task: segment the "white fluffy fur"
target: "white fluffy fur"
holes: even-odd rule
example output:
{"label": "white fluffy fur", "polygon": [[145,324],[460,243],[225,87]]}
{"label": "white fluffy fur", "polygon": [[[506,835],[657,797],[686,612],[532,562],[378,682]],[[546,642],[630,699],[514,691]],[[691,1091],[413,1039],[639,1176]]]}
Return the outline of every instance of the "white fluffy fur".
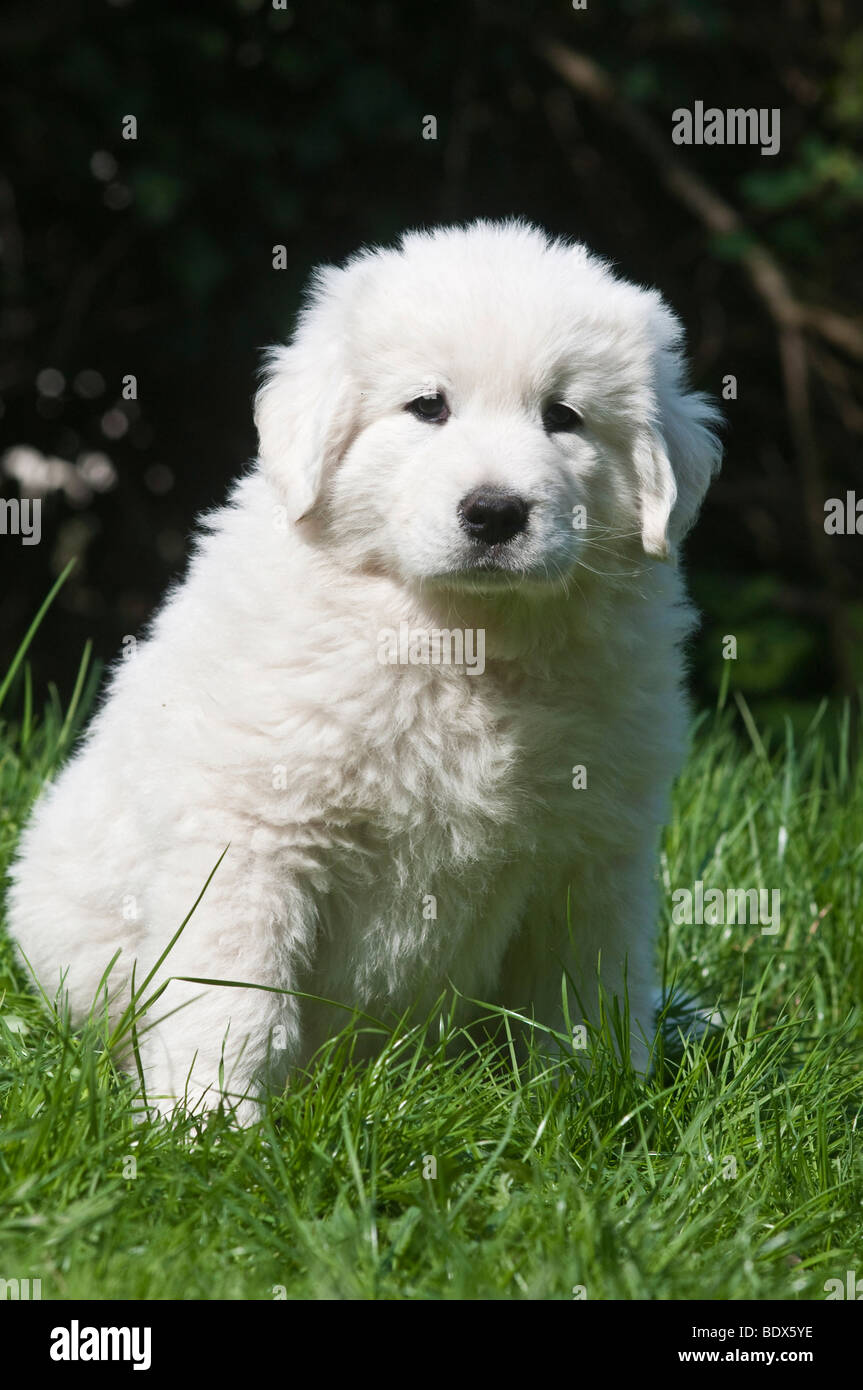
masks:
{"label": "white fluffy fur", "polygon": [[[170,594],[136,656],[115,668],[108,695],[79,751],[40,800],[22,840],[10,901],[10,928],[45,990],[56,993],[63,971],[74,1018],[85,1016],[109,959],[122,947],[110,984],[127,988],[134,960],[140,982],[191,907],[223,849],[229,850],[157,980],[185,975],[261,984],[332,999],[385,1019],[432,1003],[451,981],[464,995],[508,1006],[562,1028],[561,977],[565,966],[593,1016],[600,951],[604,988],[620,995],[626,972],[638,1064],[653,1033],[656,846],[687,731],[679,647],[692,622],[674,557],[719,461],[712,408],[682,381],[679,323],[657,294],[620,281],[593,255],[521,223],[482,223],[408,234],[395,249],[363,251],[343,267],[319,270],[292,344],[273,351],[256,409],[261,457],[221,509],[207,518],[186,580]],[[171,981],[155,1008],[165,1019],[141,1039],[148,1090],[163,1106],[218,1102],[220,1061],[226,1091],[246,1096],[238,1117],[250,1119],[260,1083],[279,1084],[347,1019],[344,1010],[287,994]],[[527,533],[510,542],[508,571],[466,570],[474,543],[458,523],[457,504],[471,489],[495,483],[532,502]],[[380,665],[377,633],[404,622],[415,628],[484,628],[487,666],[482,676],[444,665]],[[576,434],[546,434],[540,415],[545,400],[564,400],[584,415]],[[453,414],[444,425],[418,421],[404,405],[428,390],[445,392]],[[573,790],[572,768],[587,767],[587,789]],[[577,504],[587,507],[588,530],[571,525]],[[436,897],[436,919],[423,914],[428,894]]]}

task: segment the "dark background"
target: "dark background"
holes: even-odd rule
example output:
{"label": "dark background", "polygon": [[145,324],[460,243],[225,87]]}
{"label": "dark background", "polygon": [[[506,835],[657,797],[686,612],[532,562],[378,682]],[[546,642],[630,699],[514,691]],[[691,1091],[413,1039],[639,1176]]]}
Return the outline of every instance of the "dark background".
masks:
{"label": "dark background", "polygon": [[[768,721],[786,712],[803,718],[822,696],[850,691],[863,679],[863,536],[825,536],[824,501],[862,487],[863,353],[861,226],[863,203],[863,33],[851,3],[626,0],[617,4],[472,2],[295,4],[281,11],[254,0],[199,4],[7,3],[0,22],[2,48],[0,218],[4,275],[0,377],[0,495],[43,490],[42,544],[0,535],[0,671],[4,670],[56,575],[72,555],[78,561],[29,653],[38,697],[52,679],[67,698],[86,638],[108,660],[142,623],[182,565],[195,512],[221,501],[228,481],[255,452],[251,405],[260,348],[288,335],[308,269],[418,224],[516,213],[586,241],[636,281],[657,285],[684,318],[696,386],[719,396],[725,375],[736,376],[738,399],[725,402],[727,461],[688,546],[687,569],[705,621],[694,648],[692,678],[699,701],[712,698],[722,674],[721,636],[739,639],[733,680]],[[671,141],[672,111],[700,100],[707,106],[781,108],[781,152],[770,158],[751,146],[678,147]],[[288,270],[272,269],[274,245],[287,246]],[[138,400],[122,400],[122,378],[136,376]],[[125,115],[137,116],[138,140],[121,138]],[[436,116],[438,140],[422,139],[425,116]]]}

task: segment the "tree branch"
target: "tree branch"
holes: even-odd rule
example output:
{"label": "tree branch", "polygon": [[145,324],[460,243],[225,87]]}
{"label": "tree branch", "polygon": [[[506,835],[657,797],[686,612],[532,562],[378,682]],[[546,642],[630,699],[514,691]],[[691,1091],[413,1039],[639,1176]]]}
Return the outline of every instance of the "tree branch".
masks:
{"label": "tree branch", "polygon": [[714,235],[740,235],[745,241],[739,258],[753,286],[777,324],[812,330],[853,356],[863,359],[863,325],[832,310],[803,304],[796,297],[782,269],[767,248],[752,241],[752,236],[738,212],[674,155],[672,146],[646,116],[619,93],[612,79],[594,61],[553,39],[540,43],[540,55],[572,89],[606,111],[650,157],[668,190]]}

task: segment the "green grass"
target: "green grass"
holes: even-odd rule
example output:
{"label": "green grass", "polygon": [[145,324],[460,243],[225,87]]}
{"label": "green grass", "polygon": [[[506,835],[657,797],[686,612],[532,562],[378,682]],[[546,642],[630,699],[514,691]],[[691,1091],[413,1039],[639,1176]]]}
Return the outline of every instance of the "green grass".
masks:
{"label": "green grass", "polygon": [[[351,1029],[327,1047],[311,1075],[269,1102],[261,1126],[237,1132],[220,1116],[165,1125],[136,1122],[135,1081],[116,1072],[98,1022],[76,1035],[27,989],[5,935],[0,940],[0,1278],[41,1278],[43,1298],[274,1298],[443,1298],[620,1299],[821,1299],[825,1280],[863,1272],[863,1161],[861,1157],[861,1001],[863,997],[863,778],[849,751],[849,714],[824,708],[804,737],[764,740],[741,703],[701,717],[664,844],[661,869],[667,887],[764,885],[781,890],[781,933],[772,937],[753,927],[663,926],[664,975],[724,1011],[724,1037],[685,1043],[679,1066],[661,1060],[648,1080],[617,1060],[607,1024],[590,1039],[593,1068],[585,1072],[579,1052],[552,1068],[535,1057],[520,1072],[508,1049],[484,1045],[458,1056],[446,1014],[396,1032],[374,1065],[353,1064]],[[18,720],[0,733],[0,870],[6,867],[33,796],[68,749],[89,694],[83,670],[70,710],[55,699],[37,721],[25,678]]]}

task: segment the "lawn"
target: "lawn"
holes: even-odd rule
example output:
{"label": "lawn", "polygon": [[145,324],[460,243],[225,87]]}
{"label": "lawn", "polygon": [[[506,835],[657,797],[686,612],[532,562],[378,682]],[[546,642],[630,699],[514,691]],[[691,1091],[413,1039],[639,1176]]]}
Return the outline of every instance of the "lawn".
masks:
{"label": "lawn", "polygon": [[[616,1060],[613,1017],[558,1065],[535,1058],[520,1071],[508,1049],[486,1044],[458,1054],[444,1003],[430,1020],[404,1022],[373,1065],[354,1065],[350,1027],[285,1095],[273,1098],[259,1127],[237,1132],[220,1116],[155,1125],[136,1119],[136,1082],[115,1071],[99,1020],[76,1034],[28,988],[0,928],[0,1278],[41,1279],[42,1299],[294,1299],[825,1299],[825,1281],[863,1273],[863,1210],[861,1002],[863,998],[863,775],[852,755],[849,709],[823,707],[804,734],[759,735],[744,703],[726,698],[696,721],[691,757],[679,785],[661,859],[665,896],[661,965],[667,982],[722,1010],[725,1028],[702,1041],[683,1040],[670,1011],[649,1079]],[[32,798],[68,750],[92,693],[85,676],[65,711],[56,698],[37,719],[22,666],[17,673],[15,719],[0,730],[0,871],[5,870]],[[781,929],[672,923],[672,892],[699,882],[719,888],[765,886],[781,893]]]}

